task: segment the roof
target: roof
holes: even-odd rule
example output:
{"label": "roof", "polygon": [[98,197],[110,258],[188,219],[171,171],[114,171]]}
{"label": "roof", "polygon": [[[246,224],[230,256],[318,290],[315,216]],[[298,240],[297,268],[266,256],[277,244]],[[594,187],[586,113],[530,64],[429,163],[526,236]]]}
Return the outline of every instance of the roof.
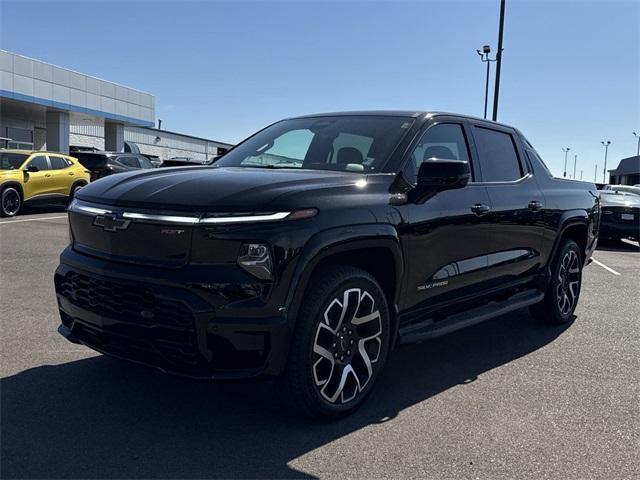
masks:
{"label": "roof", "polygon": [[438,111],[412,110],[365,110],[363,111],[347,111],[320,113],[297,116],[289,118],[307,118],[331,116],[384,116],[407,117],[417,118],[421,117],[450,116],[474,120],[512,128],[514,128],[506,124],[466,114]]}
{"label": "roof", "polygon": [[632,156],[621,160],[617,168],[609,171],[611,173],[615,175],[629,175],[640,174],[640,156]]}
{"label": "roof", "polygon": [[73,155],[66,154],[59,152],[52,151],[36,150],[14,149],[0,149],[0,152],[4,152],[20,154],[29,155],[37,153],[42,154],[47,154],[67,156],[71,156]]}

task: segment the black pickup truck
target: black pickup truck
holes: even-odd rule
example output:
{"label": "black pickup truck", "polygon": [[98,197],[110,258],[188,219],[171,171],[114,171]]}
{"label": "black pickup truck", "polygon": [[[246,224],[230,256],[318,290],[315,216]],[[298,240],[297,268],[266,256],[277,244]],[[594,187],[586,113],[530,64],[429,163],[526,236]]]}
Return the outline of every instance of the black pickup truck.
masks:
{"label": "black pickup truck", "polygon": [[371,391],[393,346],[434,337],[527,306],[535,317],[551,323],[571,322],[580,292],[582,271],[596,245],[600,215],[599,196],[593,184],[554,178],[524,136],[511,126],[448,113],[373,111],[315,115],[282,120],[253,135],[220,158],[213,166],[146,170],[108,177],[81,189],[69,210],[71,243],[63,252],[54,282],[62,321],[58,331],[70,340],[111,355],[157,367],[164,371],[196,378],[228,379],[277,376],[278,391],[300,410],[321,417],[338,417],[355,409]]}

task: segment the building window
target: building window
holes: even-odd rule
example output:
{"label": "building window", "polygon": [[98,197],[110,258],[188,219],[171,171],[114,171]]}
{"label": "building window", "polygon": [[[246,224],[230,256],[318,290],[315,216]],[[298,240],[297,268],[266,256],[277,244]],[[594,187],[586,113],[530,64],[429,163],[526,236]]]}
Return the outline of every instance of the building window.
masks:
{"label": "building window", "polygon": [[0,137],[5,137],[3,143],[6,143],[6,147],[12,149],[18,149],[33,150],[33,134],[32,130],[10,127],[3,127]]}

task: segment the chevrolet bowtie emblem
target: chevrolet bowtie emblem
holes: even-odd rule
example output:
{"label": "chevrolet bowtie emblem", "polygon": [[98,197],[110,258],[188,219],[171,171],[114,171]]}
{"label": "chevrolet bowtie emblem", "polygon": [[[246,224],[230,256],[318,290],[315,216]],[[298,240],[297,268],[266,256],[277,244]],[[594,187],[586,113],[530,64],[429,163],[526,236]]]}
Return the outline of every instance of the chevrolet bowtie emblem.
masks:
{"label": "chevrolet bowtie emblem", "polygon": [[105,214],[96,216],[93,223],[95,226],[102,227],[104,231],[114,232],[118,230],[122,230],[126,229],[129,225],[131,221],[127,219],[120,218],[113,214]]}

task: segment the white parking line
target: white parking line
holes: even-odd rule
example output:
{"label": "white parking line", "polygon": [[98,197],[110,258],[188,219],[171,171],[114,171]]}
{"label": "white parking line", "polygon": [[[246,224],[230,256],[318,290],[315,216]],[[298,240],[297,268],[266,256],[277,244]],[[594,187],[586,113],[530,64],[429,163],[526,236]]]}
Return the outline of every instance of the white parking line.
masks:
{"label": "white parking line", "polygon": [[609,267],[604,264],[593,258],[593,262],[598,265],[605,269],[611,273],[618,276],[622,275],[618,272]]}
{"label": "white parking line", "polygon": [[12,220],[0,222],[0,225],[8,224],[25,222],[38,221],[42,221],[46,220],[55,219],[67,218],[67,214],[62,216],[42,217],[37,218],[33,218],[16,220]]}
{"label": "white parking line", "polygon": [[640,242],[631,240],[629,239],[622,239],[622,242],[626,243],[630,245],[638,247],[640,246]]}

